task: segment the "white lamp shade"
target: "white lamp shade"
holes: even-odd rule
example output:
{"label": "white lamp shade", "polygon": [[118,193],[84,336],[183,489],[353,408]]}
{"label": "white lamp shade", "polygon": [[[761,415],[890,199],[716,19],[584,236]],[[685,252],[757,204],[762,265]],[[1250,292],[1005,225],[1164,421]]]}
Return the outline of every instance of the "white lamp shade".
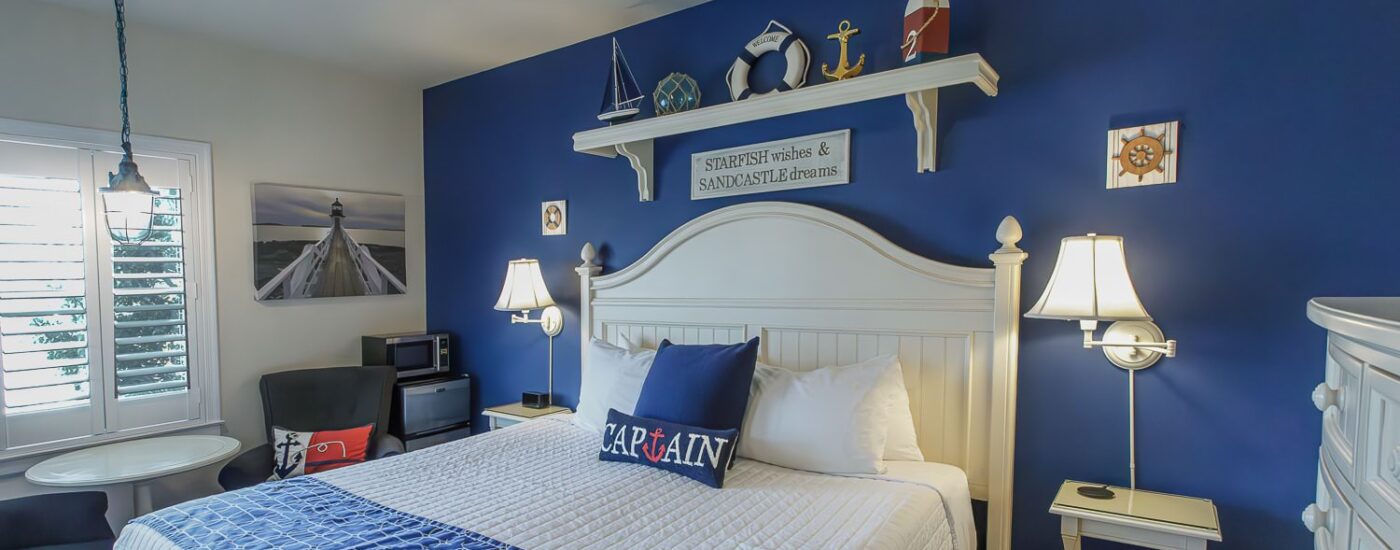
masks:
{"label": "white lamp shade", "polygon": [[555,304],[544,283],[538,260],[532,259],[519,259],[509,263],[504,285],[495,309],[502,311],[526,311],[548,307]]}
{"label": "white lamp shade", "polygon": [[122,244],[138,244],[148,239],[151,233],[154,214],[154,194],[137,192],[104,190],[102,194],[106,220],[112,239]]}
{"label": "white lamp shade", "polygon": [[1043,296],[1025,316],[1036,318],[1089,321],[1145,321],[1152,320],[1137,296],[1128,271],[1122,237],[1090,234],[1086,236],[1076,236],[1063,239],[1056,266]]}

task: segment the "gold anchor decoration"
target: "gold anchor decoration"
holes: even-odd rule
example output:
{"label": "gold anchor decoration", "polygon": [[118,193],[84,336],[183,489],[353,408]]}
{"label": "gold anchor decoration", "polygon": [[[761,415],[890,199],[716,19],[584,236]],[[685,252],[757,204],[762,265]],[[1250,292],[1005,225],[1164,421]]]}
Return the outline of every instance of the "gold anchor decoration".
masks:
{"label": "gold anchor decoration", "polygon": [[860,29],[853,28],[850,20],[843,20],[838,28],[838,32],[827,37],[830,40],[838,40],[840,44],[840,62],[835,71],[831,71],[828,64],[824,63],[822,67],[822,72],[829,81],[839,81],[859,76],[863,70],[866,59],[865,54],[861,55],[858,62],[853,66],[849,65],[848,52],[849,39],[853,36],[860,33]]}

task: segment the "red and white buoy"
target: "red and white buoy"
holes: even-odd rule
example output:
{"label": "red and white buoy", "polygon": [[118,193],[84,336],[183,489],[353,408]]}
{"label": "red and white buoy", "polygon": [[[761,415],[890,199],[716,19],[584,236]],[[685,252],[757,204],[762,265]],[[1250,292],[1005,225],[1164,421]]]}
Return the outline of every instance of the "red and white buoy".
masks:
{"label": "red and white buoy", "polygon": [[936,55],[945,54],[949,52],[950,20],[949,0],[908,0],[904,22],[905,37],[903,44],[904,60],[906,64],[916,64],[931,60]]}

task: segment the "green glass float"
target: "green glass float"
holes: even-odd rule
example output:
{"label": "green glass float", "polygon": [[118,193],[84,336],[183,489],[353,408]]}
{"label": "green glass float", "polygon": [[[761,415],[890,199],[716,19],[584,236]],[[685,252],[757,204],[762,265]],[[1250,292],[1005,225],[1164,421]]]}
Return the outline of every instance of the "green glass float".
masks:
{"label": "green glass float", "polygon": [[700,107],[701,93],[698,84],[694,78],[682,73],[672,73],[660,82],[654,93],[654,104],[658,117],[692,110]]}

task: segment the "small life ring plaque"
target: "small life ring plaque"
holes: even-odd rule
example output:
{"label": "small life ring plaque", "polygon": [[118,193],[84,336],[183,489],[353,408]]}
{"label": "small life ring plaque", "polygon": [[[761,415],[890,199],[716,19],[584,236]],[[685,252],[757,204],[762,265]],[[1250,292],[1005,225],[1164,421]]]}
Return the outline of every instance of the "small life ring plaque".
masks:
{"label": "small life ring plaque", "polygon": [[[727,74],[727,78],[732,100],[737,101],[797,89],[805,85],[810,65],[810,53],[805,43],[789,29],[776,21],[770,21],[764,32],[747,43],[744,50],[736,60]],[[783,81],[776,89],[759,93],[752,90],[749,83],[749,73],[760,57],[773,52],[780,52],[784,55],[787,65]]]}

